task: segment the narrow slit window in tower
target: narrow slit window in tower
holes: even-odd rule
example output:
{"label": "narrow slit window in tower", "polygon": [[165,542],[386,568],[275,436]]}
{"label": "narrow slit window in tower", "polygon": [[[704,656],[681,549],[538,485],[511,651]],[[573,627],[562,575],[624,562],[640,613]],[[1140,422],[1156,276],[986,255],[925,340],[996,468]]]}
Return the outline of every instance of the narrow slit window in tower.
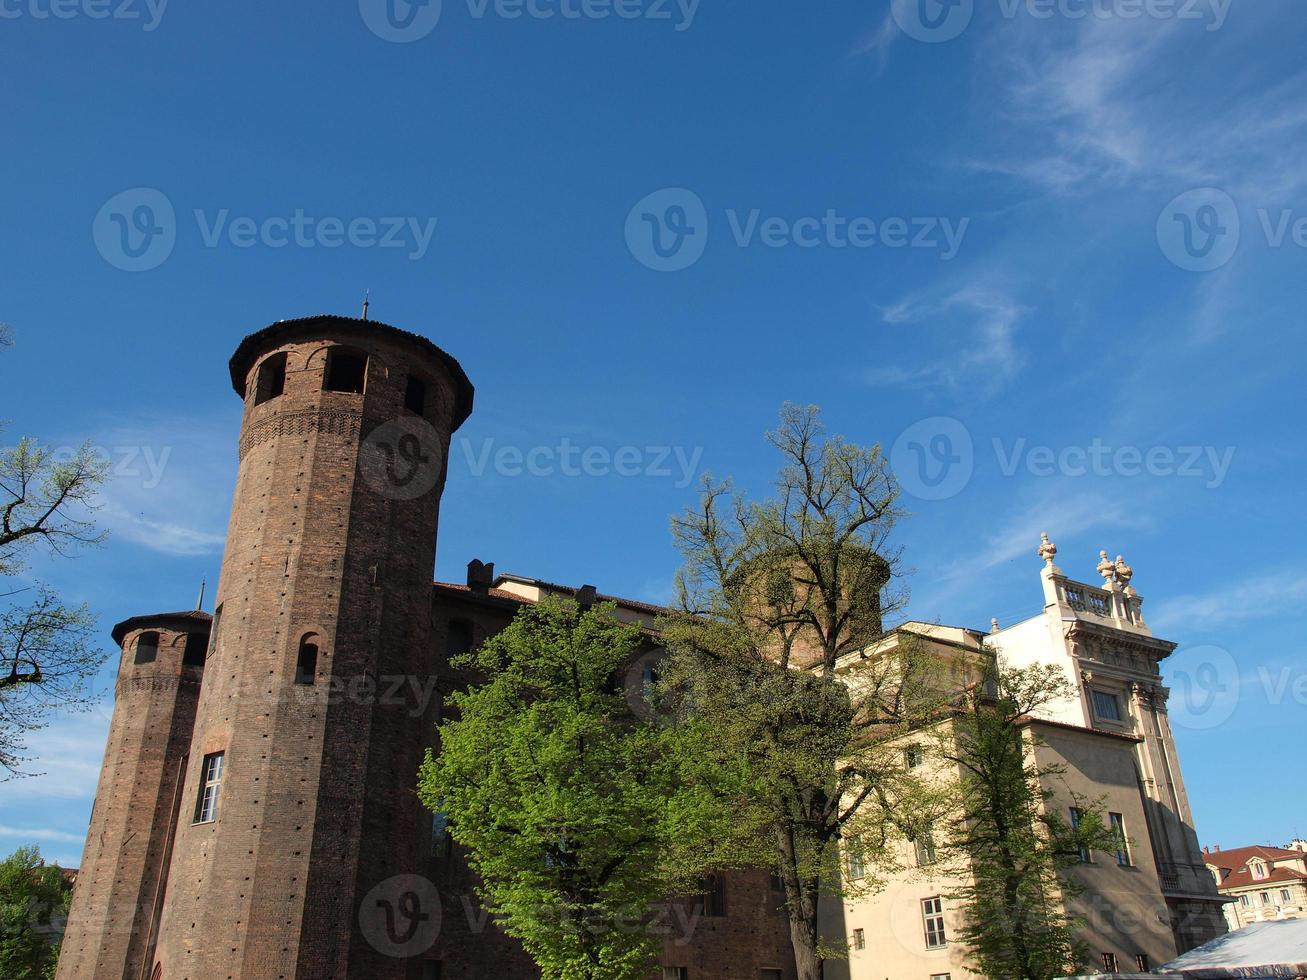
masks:
{"label": "narrow slit window in tower", "polygon": [[315,683],[319,650],[317,634],[310,633],[305,635],[300,642],[298,652],[295,679],[295,684],[306,685],[311,685]]}

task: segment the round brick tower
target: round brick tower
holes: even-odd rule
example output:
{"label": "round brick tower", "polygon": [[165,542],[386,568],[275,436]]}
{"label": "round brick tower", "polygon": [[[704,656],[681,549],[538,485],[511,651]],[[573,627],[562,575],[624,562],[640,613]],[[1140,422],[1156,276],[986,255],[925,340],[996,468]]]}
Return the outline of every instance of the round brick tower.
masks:
{"label": "round brick tower", "polygon": [[210,615],[197,611],[134,617],[115,626],[112,635],[122,652],[115,690],[115,705],[87,838],[58,965],[57,978],[139,978],[150,961],[165,886],[172,835],[177,819],[182,775],[185,771],[210,630]]}
{"label": "round brick tower", "polygon": [[[154,968],[163,980],[285,980],[422,977],[421,948],[406,944],[408,924],[438,918],[402,877],[419,872],[431,824],[415,796],[416,772],[431,735],[431,601],[438,514],[450,437],[471,412],[473,388],[457,362],[425,338],[377,322],[322,316],[276,323],[244,339],[230,363],[233,387],[244,400],[237,482],[217,595],[211,647],[195,725]],[[380,913],[392,915],[389,932],[375,928]]]}

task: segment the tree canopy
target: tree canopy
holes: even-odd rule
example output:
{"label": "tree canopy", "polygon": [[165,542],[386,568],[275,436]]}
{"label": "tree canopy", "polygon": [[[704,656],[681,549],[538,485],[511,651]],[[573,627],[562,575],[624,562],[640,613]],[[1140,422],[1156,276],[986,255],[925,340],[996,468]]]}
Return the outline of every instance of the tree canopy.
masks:
{"label": "tree canopy", "polygon": [[682,885],[683,849],[710,836],[721,811],[684,771],[697,763],[698,724],[667,718],[641,718],[633,714],[620,682],[648,644],[639,627],[618,622],[610,605],[581,609],[574,601],[551,598],[522,609],[509,627],[454,663],[479,677],[465,692],[452,695],[452,719],[441,725],[439,754],[430,754],[422,767],[419,792],[426,806],[446,817],[454,840],[468,849],[470,863],[480,876],[481,895],[508,934],[518,937],[549,980],[646,980],[663,940],[652,920],[653,906]]}

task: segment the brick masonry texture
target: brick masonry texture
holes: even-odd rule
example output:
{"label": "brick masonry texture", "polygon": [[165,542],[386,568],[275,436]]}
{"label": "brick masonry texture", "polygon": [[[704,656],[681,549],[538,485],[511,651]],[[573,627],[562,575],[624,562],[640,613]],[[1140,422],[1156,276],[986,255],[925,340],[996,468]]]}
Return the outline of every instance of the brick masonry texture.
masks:
{"label": "brick masonry texture", "polygon": [[[431,584],[450,437],[471,410],[472,389],[456,362],[425,339],[379,324],[333,316],[278,323],[245,339],[232,361],[233,384],[244,399],[237,480],[203,679],[198,668],[180,666],[182,625],[160,626],[159,657],[148,672],[127,655],[142,630],[157,628],[146,616],[129,621],[109,742],[59,972],[60,980],[258,980],[532,978],[540,975],[517,944],[484,915],[464,856],[433,832],[433,820],[416,799],[416,774],[425,748],[433,745],[442,697],[460,682],[445,658],[450,622],[470,623],[476,643],[507,625],[519,603],[476,591],[460,592]],[[764,871],[727,876],[725,917],[696,917],[692,901],[671,917],[662,965],[687,967],[692,978],[757,980],[765,968],[793,977],[786,919]],[[341,353],[367,358],[363,391],[325,390],[329,359]],[[216,820],[198,822],[204,759],[223,752],[224,768]],[[435,916],[440,933],[405,949],[406,925]],[[408,874],[423,876],[439,891],[437,899],[394,884]],[[319,650],[310,678],[300,671],[300,650],[307,637]],[[411,376],[425,385],[420,415],[405,406]],[[396,426],[422,437],[405,441]]]}

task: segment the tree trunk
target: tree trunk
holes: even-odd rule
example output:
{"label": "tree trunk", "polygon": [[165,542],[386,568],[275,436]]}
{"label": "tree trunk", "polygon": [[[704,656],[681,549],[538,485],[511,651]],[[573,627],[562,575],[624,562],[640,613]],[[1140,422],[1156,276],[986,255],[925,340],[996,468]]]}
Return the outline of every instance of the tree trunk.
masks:
{"label": "tree trunk", "polygon": [[818,938],[814,914],[811,920],[799,910],[792,909],[789,916],[791,937],[797,976],[798,980],[822,980],[822,963],[817,951]]}
{"label": "tree trunk", "polygon": [[819,936],[819,880],[811,879],[805,881],[798,868],[798,852],[792,834],[792,828],[778,825],[775,830],[779,854],[779,870],[785,885],[791,939],[798,980],[822,980],[822,962],[817,951]]}

